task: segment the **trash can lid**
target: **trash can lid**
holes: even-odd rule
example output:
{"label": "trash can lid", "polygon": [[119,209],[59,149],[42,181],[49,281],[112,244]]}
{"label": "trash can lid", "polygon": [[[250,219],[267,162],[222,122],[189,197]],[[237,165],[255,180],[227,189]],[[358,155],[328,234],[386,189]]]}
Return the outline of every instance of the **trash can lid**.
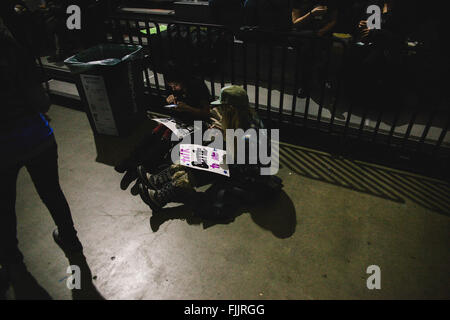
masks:
{"label": "trash can lid", "polygon": [[142,46],[138,45],[114,44],[101,44],[82,51],[66,59],[64,62],[73,73],[77,73],[89,70],[97,66],[114,66],[125,61],[129,61],[142,58]]}

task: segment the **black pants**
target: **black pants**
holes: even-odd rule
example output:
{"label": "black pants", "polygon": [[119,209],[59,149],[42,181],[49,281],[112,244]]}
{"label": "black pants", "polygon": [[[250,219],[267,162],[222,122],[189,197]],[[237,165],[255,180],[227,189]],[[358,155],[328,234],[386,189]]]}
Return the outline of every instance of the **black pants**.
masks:
{"label": "black pants", "polygon": [[16,193],[16,183],[19,170],[25,165],[30,175],[40,197],[48,209],[61,234],[71,234],[76,233],[73,224],[70,209],[60,186],[59,182],[57,158],[58,158],[56,141],[52,146],[48,148],[37,156],[33,158],[10,167],[0,169],[0,179],[1,189],[3,193],[1,198],[0,227],[0,264],[11,262],[19,262],[24,259],[18,248],[17,231],[17,222],[15,209]]}

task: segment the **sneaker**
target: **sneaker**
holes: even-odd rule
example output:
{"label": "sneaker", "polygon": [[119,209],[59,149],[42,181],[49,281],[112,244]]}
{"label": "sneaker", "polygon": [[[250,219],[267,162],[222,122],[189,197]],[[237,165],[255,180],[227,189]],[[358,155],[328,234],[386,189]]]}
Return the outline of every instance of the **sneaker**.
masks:
{"label": "sneaker", "polygon": [[136,171],[139,178],[139,181],[147,187],[155,190],[156,188],[153,186],[152,185],[149,180],[150,180],[151,174],[144,168],[145,167],[141,165],[136,168]]}
{"label": "sneaker", "polygon": [[120,183],[120,187],[122,190],[126,190],[132,182],[136,180],[138,177],[136,170],[132,169],[128,169],[125,174],[122,178]]}
{"label": "sneaker", "polygon": [[134,160],[130,157],[127,158],[123,160],[114,167],[114,170],[119,173],[124,173],[131,168],[137,167],[136,166],[136,161],[132,161]]}
{"label": "sneaker", "polygon": [[83,251],[83,247],[81,243],[75,233],[75,235],[71,235],[66,237],[60,234],[58,228],[57,228],[53,231],[52,235],[54,240],[59,247],[67,254],[81,253]]}
{"label": "sneaker", "polygon": [[150,218],[150,225],[153,232],[157,232],[162,224],[168,220],[169,219],[165,216],[167,215],[162,214],[159,212],[155,211]]}
{"label": "sneaker", "polygon": [[138,166],[137,171],[137,173],[139,177],[142,182],[146,187],[154,190],[158,190],[162,188],[168,183],[172,181],[172,177],[173,171],[172,173],[171,167],[169,167],[156,174],[151,174],[142,166]]}
{"label": "sneaker", "polygon": [[156,199],[156,195],[157,191],[147,188],[144,184],[140,183],[139,186],[139,193],[141,198],[143,202],[149,206],[152,210],[156,212],[161,210],[166,203],[161,203]]}
{"label": "sneaker", "polygon": [[140,181],[138,180],[136,180],[134,184],[130,189],[130,193],[134,196],[137,196],[139,193],[139,187]]}

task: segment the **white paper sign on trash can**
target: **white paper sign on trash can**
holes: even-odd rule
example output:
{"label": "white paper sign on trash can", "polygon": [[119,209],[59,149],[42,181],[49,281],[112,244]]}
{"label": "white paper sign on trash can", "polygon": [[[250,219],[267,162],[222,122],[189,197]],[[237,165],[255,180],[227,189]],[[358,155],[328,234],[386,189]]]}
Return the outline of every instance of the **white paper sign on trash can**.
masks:
{"label": "white paper sign on trash can", "polygon": [[102,76],[94,75],[80,74],[81,80],[88,104],[97,132],[101,134],[113,135],[118,136],[118,130],[113,115],[104,80]]}

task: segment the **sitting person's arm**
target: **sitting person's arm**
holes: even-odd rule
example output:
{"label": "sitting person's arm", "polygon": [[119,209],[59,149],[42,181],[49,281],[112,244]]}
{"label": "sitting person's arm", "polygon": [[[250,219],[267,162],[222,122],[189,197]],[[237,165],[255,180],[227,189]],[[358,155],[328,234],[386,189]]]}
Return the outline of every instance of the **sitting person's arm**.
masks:
{"label": "sitting person's arm", "polygon": [[222,130],[222,116],[218,107],[217,107],[210,109],[210,128],[213,129],[213,128],[215,129]]}
{"label": "sitting person's arm", "polygon": [[167,99],[168,103],[178,104],[173,110],[176,112],[180,112],[188,114],[196,119],[206,120],[209,119],[210,106],[209,102],[210,96],[209,90],[205,84],[203,80],[197,79],[191,79],[189,82],[183,85],[183,94],[178,94],[178,96],[170,95]]}
{"label": "sitting person's arm", "polygon": [[314,8],[309,12],[305,14],[302,14],[301,10],[299,9],[294,8],[292,11],[292,22],[295,26],[299,26],[305,23],[313,17],[318,16],[320,16],[326,13],[327,9],[327,8],[322,6],[318,6]]}
{"label": "sitting person's arm", "polygon": [[299,26],[303,23],[307,21],[308,19],[312,17],[312,16],[309,12],[303,15],[302,16],[301,10],[297,9],[294,8],[292,11],[292,23],[297,26]]}
{"label": "sitting person's arm", "polygon": [[319,36],[323,36],[327,34],[331,31],[332,31],[335,26],[337,23],[338,16],[338,12],[339,11],[335,10],[331,13],[331,21],[318,31],[317,34]]}

